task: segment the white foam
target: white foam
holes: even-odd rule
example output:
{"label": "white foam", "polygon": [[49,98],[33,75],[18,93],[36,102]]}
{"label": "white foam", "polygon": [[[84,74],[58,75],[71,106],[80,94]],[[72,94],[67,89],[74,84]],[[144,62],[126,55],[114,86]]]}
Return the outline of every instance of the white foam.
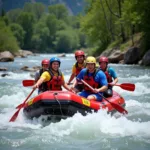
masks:
{"label": "white foam", "polygon": [[1,74],[3,73],[0,73],[0,79],[10,79],[17,80],[20,79],[18,80],[22,79],[26,79],[31,78],[30,75],[30,73],[28,72],[21,73],[7,72],[8,74],[8,76],[2,77]]}

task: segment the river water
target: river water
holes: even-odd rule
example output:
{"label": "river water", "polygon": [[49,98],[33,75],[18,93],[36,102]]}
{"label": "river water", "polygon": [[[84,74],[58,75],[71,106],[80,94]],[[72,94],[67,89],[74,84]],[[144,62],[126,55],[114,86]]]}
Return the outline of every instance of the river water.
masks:
{"label": "river water", "polygon": [[[29,72],[24,72],[19,69],[23,66],[39,66],[42,59],[51,57],[57,55],[44,55],[30,56],[27,58],[16,58],[14,62],[4,63],[0,63],[0,67],[7,67],[9,76],[2,77],[0,76],[0,150],[70,150],[133,150],[149,150],[150,148],[150,75],[150,69],[135,65],[126,65],[110,64],[117,72],[119,79],[119,83],[134,83],[136,86],[135,92],[131,92],[124,90],[119,87],[114,87],[114,89],[126,99],[126,109],[130,113],[126,116],[119,115],[119,113],[112,117],[105,112],[104,110],[84,116],[77,114],[71,118],[66,119],[56,123],[52,123],[44,127],[41,122],[41,118],[29,120],[24,117],[22,110],[20,112],[16,121],[10,123],[9,120],[16,111],[15,107],[24,101],[33,88],[29,87],[22,87],[22,80],[27,79],[31,79]],[[67,57],[61,58],[61,69],[65,75],[65,80],[68,81],[72,66],[75,60],[72,54],[68,54]],[[36,95],[37,91],[36,90],[31,97]],[[1,76],[4,72],[0,72]]]}

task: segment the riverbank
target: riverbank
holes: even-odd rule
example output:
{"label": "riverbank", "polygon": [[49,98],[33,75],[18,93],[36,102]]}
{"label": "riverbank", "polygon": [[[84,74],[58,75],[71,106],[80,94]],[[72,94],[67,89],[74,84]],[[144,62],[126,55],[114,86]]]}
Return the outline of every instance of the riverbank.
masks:
{"label": "riverbank", "polygon": [[101,55],[97,57],[97,61],[98,60],[100,56],[104,56],[108,57],[110,63],[114,63],[131,64],[137,64],[146,66],[150,66],[150,50],[144,52],[142,46],[142,35],[143,34],[139,33],[137,34],[136,34],[130,39],[127,42],[120,44],[119,41],[116,41],[110,44],[106,50],[101,53]]}

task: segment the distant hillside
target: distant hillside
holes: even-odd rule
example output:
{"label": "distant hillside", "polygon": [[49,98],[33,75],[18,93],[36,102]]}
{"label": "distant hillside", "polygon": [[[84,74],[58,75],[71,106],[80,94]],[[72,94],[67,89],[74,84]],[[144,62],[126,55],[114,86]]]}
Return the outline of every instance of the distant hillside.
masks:
{"label": "distant hillside", "polygon": [[84,0],[0,0],[0,6],[1,10],[2,8],[6,11],[8,11],[12,9],[20,8],[24,8],[23,7],[26,2],[30,2],[32,3],[36,2],[40,2],[46,5],[46,6],[59,3],[62,3],[66,5],[70,13],[70,14],[77,15],[77,14],[82,12],[84,11],[84,7],[85,3]]}

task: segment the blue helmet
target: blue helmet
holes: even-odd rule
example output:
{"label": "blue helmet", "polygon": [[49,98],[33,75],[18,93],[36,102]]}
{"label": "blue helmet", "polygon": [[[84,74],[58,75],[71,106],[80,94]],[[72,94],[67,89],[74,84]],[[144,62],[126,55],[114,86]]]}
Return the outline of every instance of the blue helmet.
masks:
{"label": "blue helmet", "polygon": [[56,57],[52,57],[50,60],[50,65],[54,62],[59,62],[59,66],[61,63],[60,59]]}

